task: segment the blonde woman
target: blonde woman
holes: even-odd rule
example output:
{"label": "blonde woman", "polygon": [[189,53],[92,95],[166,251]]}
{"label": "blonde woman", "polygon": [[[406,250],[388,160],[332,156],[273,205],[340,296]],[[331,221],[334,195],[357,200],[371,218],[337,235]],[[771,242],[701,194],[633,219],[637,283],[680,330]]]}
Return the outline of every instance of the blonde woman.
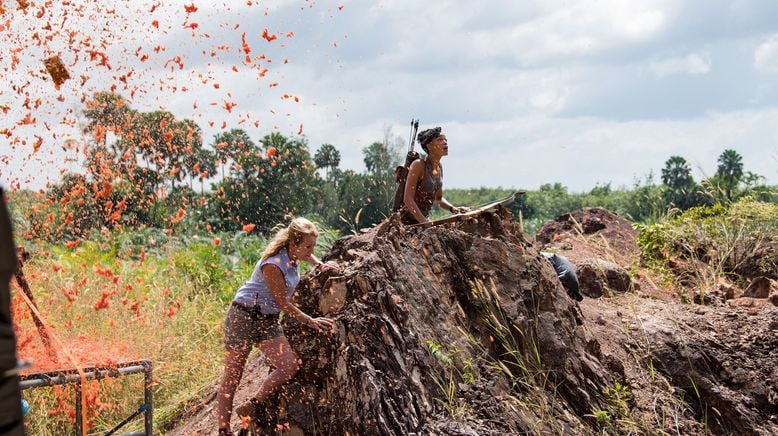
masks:
{"label": "blonde woman", "polygon": [[329,318],[314,318],[304,313],[290,301],[299,280],[299,261],[305,261],[324,271],[339,269],[334,262],[321,263],[313,254],[318,235],[316,225],[307,219],[299,217],[292,220],[288,226],[277,233],[265,249],[250,278],[238,291],[227,313],[225,324],[225,370],[217,396],[216,412],[220,435],[231,435],[229,424],[235,392],[239,383],[249,354],[253,346],[258,347],[270,361],[274,368],[269,374],[254,397],[235,411],[240,415],[255,418],[256,408],[266,400],[272,392],[290,380],[299,369],[298,357],[290,345],[279,322],[279,314],[282,310],[286,317],[290,317],[318,332],[328,332],[334,323]]}

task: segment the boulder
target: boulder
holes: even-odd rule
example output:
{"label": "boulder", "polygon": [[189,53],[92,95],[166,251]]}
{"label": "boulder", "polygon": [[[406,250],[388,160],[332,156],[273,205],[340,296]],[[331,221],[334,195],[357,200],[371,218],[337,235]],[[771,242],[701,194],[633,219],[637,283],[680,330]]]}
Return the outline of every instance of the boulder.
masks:
{"label": "boulder", "polygon": [[579,280],[580,292],[585,295],[592,298],[598,298],[601,296],[609,296],[613,293],[624,293],[629,291],[633,288],[633,284],[629,272],[622,267],[612,262],[600,259],[591,259],[582,262],[577,265],[576,273]]}
{"label": "boulder", "polygon": [[[410,227],[391,220],[366,232],[339,239],[323,259],[337,261],[342,270],[337,277],[329,272],[304,276],[298,288],[298,306],[311,316],[327,316],[335,321],[332,335],[317,334],[288,317],[283,319],[285,334],[302,361],[299,373],[268,402],[273,422],[262,423],[262,434],[272,434],[279,425],[301,434],[359,434],[382,435],[411,434],[470,434],[593,433],[586,415],[605,406],[601,394],[606,386],[613,384],[586,335],[576,302],[569,298],[548,262],[524,237],[509,211],[504,210],[469,221],[428,228]],[[182,425],[164,430],[169,434],[215,434],[215,425],[208,402]],[[235,398],[238,405],[256,391],[266,372],[261,354],[251,359]],[[554,411],[554,418],[544,417],[544,411]],[[238,426],[238,418],[233,415],[233,425]]]}
{"label": "boulder", "polygon": [[721,304],[727,301],[734,299],[738,291],[736,287],[725,279],[721,279],[715,284],[713,288],[704,292],[699,290],[695,291],[693,295],[693,303],[698,304],[706,305],[713,304]]}
{"label": "boulder", "polygon": [[754,298],[768,298],[771,293],[778,291],[778,282],[765,277],[758,277],[751,282],[744,292],[743,296]]}
{"label": "boulder", "polygon": [[636,242],[637,233],[631,222],[611,211],[603,208],[585,208],[561,215],[541,227],[536,236],[535,244],[539,249],[552,252],[565,251],[565,256],[575,264],[590,258],[599,258],[610,259],[620,264],[630,264],[637,261],[639,257],[639,252]]}

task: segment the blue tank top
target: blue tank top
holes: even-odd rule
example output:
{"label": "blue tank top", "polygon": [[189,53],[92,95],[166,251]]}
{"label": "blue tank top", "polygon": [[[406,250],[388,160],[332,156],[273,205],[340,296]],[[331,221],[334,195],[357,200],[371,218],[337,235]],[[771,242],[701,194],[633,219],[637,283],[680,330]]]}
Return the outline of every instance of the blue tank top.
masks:
{"label": "blue tank top", "polygon": [[251,309],[259,309],[262,314],[276,314],[282,310],[271,294],[268,285],[262,272],[262,266],[269,264],[276,265],[281,271],[285,281],[287,290],[286,295],[287,300],[290,300],[300,279],[299,270],[299,263],[291,261],[288,256],[286,248],[282,248],[276,255],[267,258],[258,262],[254,269],[250,278],[237,292],[234,301],[244,307]]}

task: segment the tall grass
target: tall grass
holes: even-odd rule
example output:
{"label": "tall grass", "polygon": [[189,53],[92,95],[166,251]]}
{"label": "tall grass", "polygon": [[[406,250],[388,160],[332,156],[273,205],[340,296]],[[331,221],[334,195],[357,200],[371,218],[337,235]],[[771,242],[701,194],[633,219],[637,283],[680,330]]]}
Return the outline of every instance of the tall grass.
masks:
{"label": "tall grass", "polygon": [[[70,248],[39,241],[28,245],[34,256],[24,269],[41,312],[53,329],[54,333],[76,357],[78,365],[105,364],[138,359],[149,359],[153,362],[156,427],[160,426],[159,418],[171,415],[166,411],[193,397],[200,388],[216,379],[222,370],[222,323],[228,305],[237,289],[249,276],[266,242],[265,238],[243,232],[173,237],[161,231],[148,229],[140,232],[121,231],[97,233],[90,239]],[[90,432],[104,433],[139,407],[143,399],[143,376],[128,376],[124,378],[87,383]],[[75,395],[72,387],[57,388],[36,388],[22,393],[32,408],[24,420],[28,434],[43,435],[74,434],[72,411]],[[15,310],[20,345],[19,357],[38,357],[38,364],[32,372],[49,370],[52,366],[41,359],[40,342],[26,308],[17,300]],[[319,256],[329,248],[337,233],[325,228],[317,248]],[[142,429],[142,418],[138,418],[127,429]],[[74,363],[62,358],[57,367],[70,368]]]}

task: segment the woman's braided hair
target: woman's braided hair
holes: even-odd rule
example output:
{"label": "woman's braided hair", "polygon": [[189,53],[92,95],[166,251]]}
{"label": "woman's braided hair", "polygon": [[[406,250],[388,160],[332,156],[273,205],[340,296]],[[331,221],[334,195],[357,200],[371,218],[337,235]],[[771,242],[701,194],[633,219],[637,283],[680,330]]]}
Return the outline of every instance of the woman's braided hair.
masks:
{"label": "woman's braided hair", "polygon": [[442,127],[434,127],[436,128],[427,129],[419,133],[417,137],[418,141],[425,153],[429,153],[428,149],[428,145],[432,140],[441,135]]}

